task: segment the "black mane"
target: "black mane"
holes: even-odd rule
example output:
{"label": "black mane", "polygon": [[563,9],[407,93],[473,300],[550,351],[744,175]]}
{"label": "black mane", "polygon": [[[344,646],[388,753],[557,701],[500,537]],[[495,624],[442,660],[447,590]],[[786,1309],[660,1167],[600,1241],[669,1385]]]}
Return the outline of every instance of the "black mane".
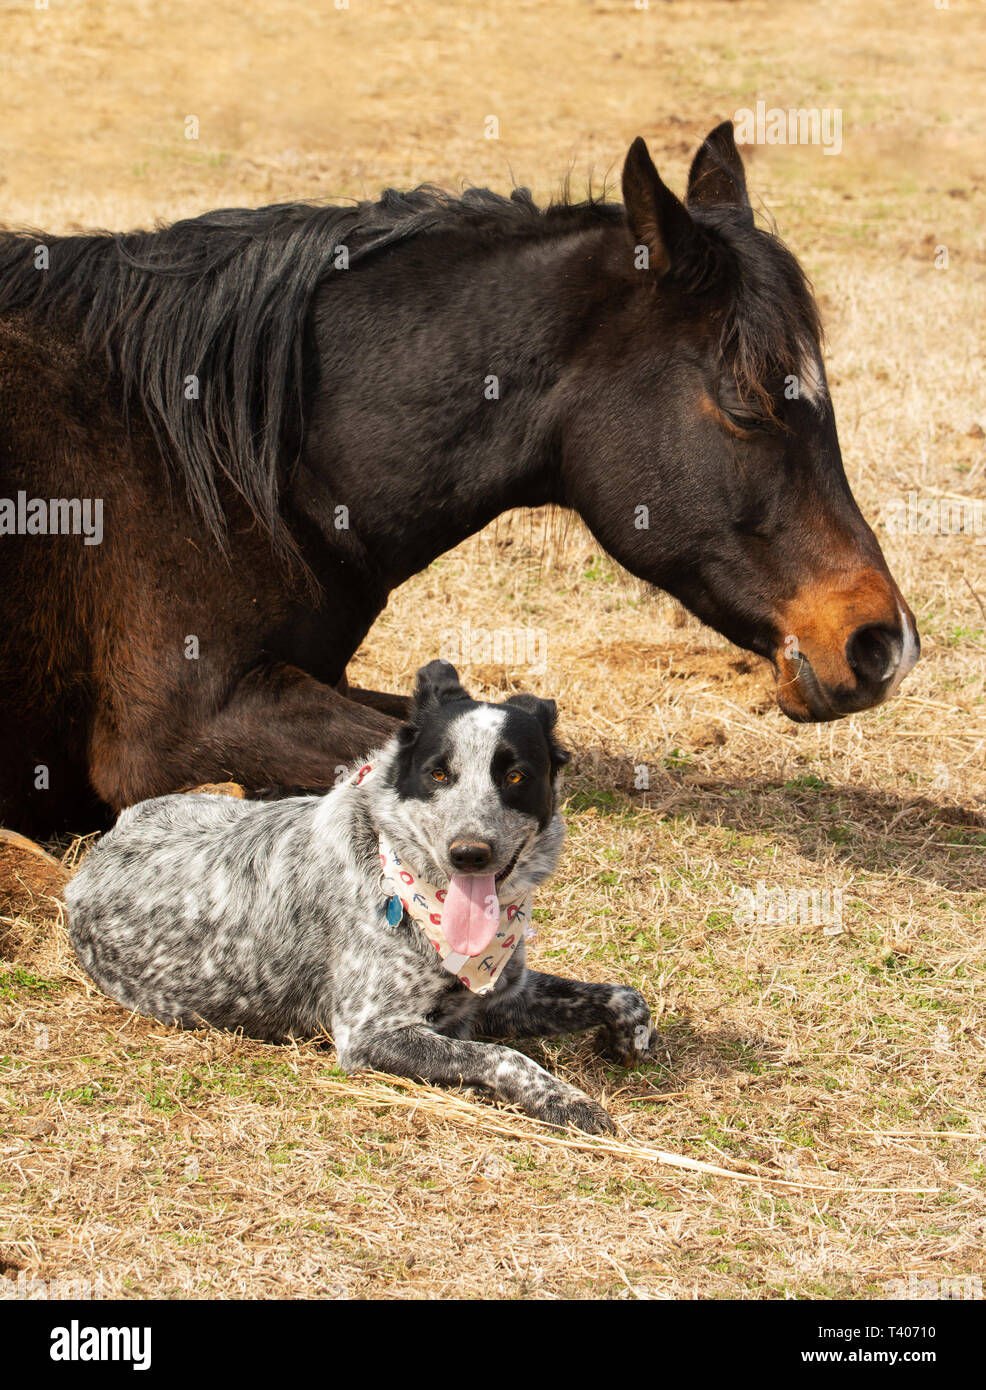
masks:
{"label": "black mane", "polygon": [[[225,518],[217,487],[217,473],[223,473],[282,551],[294,549],[279,512],[284,440],[290,426],[301,427],[303,328],[319,281],[332,271],[339,245],[347,248],[350,266],[376,251],[437,227],[472,221],[494,222],[499,235],[554,223],[554,208],[542,213],[524,188],[507,197],[472,188],[458,198],[426,185],[408,193],[387,190],[378,201],[345,206],[321,206],[297,203],[215,211],[149,232],[48,237],[43,234],[0,233],[0,313],[22,309],[47,321],[81,325],[85,350],[105,353],[112,369],[120,374],[127,403],[140,402],[164,455],[185,480],[191,502],[200,510],[220,545],[225,545]],[[590,203],[563,209],[575,219],[603,214],[606,205]],[[201,397],[195,404],[185,398],[186,377],[198,376]],[[47,247],[49,269],[35,268],[36,247]]]}
{"label": "black mane", "polygon": [[[226,549],[226,519],[216,481],[224,474],[283,554],[295,549],[279,508],[286,441],[301,442],[305,326],[313,296],[344,245],[351,267],[377,251],[433,230],[472,226],[495,238],[545,236],[623,220],[623,206],[596,199],[538,207],[526,188],[501,196],[486,189],[470,188],[457,197],[428,185],[409,192],[385,191],[379,201],[332,207],[297,203],[215,211],[149,232],[55,236],[0,231],[0,312],[20,311],[80,330],[85,351],[104,354],[121,381],[127,406],[142,408],[159,446],[220,545]],[[751,229],[737,245],[735,231],[710,227],[717,242],[732,244],[736,260],[723,343],[742,383],[763,396],[762,379],[778,355],[790,362],[792,347],[815,322],[813,301],[797,263],[770,234]],[[199,380],[199,400],[186,400],[185,382],[192,375]],[[35,268],[37,247],[47,247],[49,269]],[[744,290],[748,263],[757,283]],[[781,266],[783,284],[768,283]],[[780,261],[763,243],[782,250]]]}

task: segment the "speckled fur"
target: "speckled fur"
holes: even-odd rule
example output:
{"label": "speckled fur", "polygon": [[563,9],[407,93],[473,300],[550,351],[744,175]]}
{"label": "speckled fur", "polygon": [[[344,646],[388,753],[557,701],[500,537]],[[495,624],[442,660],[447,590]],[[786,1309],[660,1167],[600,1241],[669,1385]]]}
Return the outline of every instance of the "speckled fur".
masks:
{"label": "speckled fur", "polygon": [[[529,698],[496,707],[471,701],[446,663],[433,663],[420,672],[412,723],[373,757],[376,773],[358,786],[343,784],[325,796],[256,803],[208,795],[163,797],[129,808],[89,854],[65,893],[72,939],[82,964],[106,993],[132,1009],[181,1026],[217,1026],[269,1041],[331,1033],[344,1069],[372,1068],[440,1083],[477,1085],[549,1122],[595,1131],[610,1127],[609,1116],[594,1101],[510,1047],[472,1040],[565,1033],[598,1026],[600,1047],[620,1058],[642,1058],[651,1046],[650,1014],[644,999],[631,988],[571,981],[526,969],[522,943],[488,997],[473,994],[443,968],[431,946],[407,918],[393,928],[386,923],[377,852],[379,828],[419,871],[440,887],[448,880],[447,845],[458,834],[483,834],[494,844],[497,870],[519,857],[503,882],[510,896],[520,897],[552,874],[565,833],[557,808],[559,768],[565,756],[553,739],[554,705]],[[543,739],[544,819],[505,804],[491,763],[505,733],[520,721],[524,737]],[[421,737],[444,744],[451,785],[424,799],[402,799],[397,790],[402,764]]]}

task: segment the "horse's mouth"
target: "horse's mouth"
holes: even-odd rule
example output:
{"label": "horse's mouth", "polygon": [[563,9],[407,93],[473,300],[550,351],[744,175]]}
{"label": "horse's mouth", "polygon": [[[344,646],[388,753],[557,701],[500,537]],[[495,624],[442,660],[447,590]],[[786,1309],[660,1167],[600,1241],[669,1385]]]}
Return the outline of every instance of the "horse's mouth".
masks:
{"label": "horse's mouth", "polygon": [[849,714],[865,710],[883,702],[891,692],[889,679],[882,693],[875,697],[871,691],[842,689],[826,690],[806,656],[799,654],[786,671],[783,663],[777,664],[778,684],[776,694],[778,704],[783,713],[795,722],[830,722]]}
{"label": "horse's mouth", "polygon": [[778,663],[776,668],[778,681],[776,695],[778,704],[784,714],[796,722],[822,722],[839,717],[824,696],[814,670],[806,657],[799,655],[786,671],[784,664]]}

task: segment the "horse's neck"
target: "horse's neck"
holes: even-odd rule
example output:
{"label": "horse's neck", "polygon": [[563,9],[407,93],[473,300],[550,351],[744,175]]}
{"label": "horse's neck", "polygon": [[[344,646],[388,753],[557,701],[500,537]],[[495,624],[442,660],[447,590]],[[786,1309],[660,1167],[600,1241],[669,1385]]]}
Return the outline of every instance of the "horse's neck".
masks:
{"label": "horse's neck", "polygon": [[321,368],[320,388],[311,410],[298,493],[319,497],[318,524],[325,531],[328,504],[348,506],[361,548],[393,587],[510,508],[560,502],[558,390],[586,303],[571,293],[572,267],[584,269],[602,228],[530,242],[519,240],[494,249],[481,243],[437,247],[411,242],[386,261],[354,270],[345,285],[331,284],[322,296],[315,321]]}

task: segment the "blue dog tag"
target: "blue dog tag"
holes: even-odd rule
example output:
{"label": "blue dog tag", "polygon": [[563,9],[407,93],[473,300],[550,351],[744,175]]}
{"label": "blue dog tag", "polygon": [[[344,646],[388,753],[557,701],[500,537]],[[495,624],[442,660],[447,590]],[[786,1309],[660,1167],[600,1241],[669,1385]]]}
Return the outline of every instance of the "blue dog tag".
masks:
{"label": "blue dog tag", "polygon": [[401,922],[403,915],[403,905],[399,895],[395,894],[388,899],[386,906],[386,919],[389,926],[394,927]]}

